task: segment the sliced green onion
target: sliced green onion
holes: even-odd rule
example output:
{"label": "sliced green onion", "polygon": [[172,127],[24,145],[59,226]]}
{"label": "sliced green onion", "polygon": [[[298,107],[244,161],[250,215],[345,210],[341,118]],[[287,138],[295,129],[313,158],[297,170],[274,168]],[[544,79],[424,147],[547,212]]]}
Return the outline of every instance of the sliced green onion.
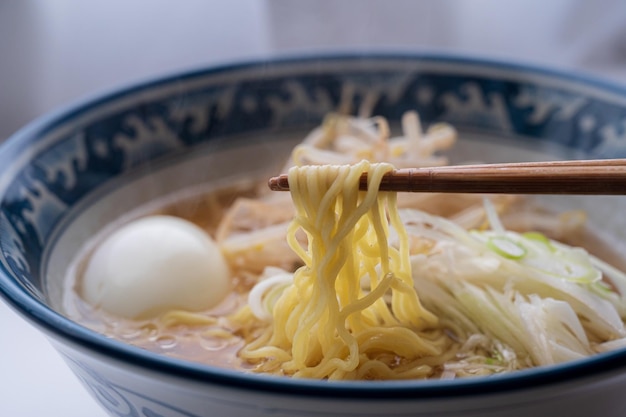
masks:
{"label": "sliced green onion", "polygon": [[603,296],[608,296],[606,295],[614,294],[615,292],[608,284],[600,280],[599,281],[593,282],[590,286],[591,290]]}
{"label": "sliced green onion", "polygon": [[534,242],[541,243],[548,247],[551,251],[555,251],[554,247],[551,243],[551,241],[547,236],[542,233],[532,231],[534,232],[526,232],[521,235],[524,239],[530,240]]}
{"label": "sliced green onion", "polygon": [[509,259],[520,259],[526,255],[526,250],[523,246],[504,236],[496,236],[488,239],[486,243],[487,247],[502,256]]}

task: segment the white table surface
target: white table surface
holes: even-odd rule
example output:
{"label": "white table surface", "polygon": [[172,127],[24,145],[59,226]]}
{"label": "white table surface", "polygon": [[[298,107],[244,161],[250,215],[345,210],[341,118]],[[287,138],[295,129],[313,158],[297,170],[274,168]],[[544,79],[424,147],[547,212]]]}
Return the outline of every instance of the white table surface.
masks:
{"label": "white table surface", "polygon": [[0,301],[0,323],[2,346],[0,358],[0,417],[103,417],[107,415],[91,397],[43,334],[20,316],[4,302]]}

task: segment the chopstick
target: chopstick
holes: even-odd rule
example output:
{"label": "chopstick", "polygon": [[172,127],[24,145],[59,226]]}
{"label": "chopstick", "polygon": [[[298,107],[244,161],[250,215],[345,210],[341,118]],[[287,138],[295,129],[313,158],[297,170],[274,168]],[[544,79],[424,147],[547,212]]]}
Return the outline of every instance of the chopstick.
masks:
{"label": "chopstick", "polygon": [[[413,192],[462,193],[516,194],[565,194],[588,195],[626,195],[626,159],[606,159],[604,160],[580,160],[465,165],[419,168],[398,169],[385,174],[380,185],[380,191]],[[283,174],[277,177],[270,178],[268,185],[273,191],[289,191],[288,174]],[[367,174],[362,174],[358,189],[367,190]]]}

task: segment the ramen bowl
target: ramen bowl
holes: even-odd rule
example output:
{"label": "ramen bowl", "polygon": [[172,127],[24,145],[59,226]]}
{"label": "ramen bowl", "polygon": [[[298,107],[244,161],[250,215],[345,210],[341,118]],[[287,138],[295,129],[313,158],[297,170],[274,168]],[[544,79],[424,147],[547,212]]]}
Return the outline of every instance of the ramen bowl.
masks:
{"label": "ramen bowl", "polygon": [[[242,178],[263,178],[277,173],[291,148],[328,113],[337,109],[346,90],[351,91],[353,109],[367,101],[374,114],[385,116],[394,124],[406,110],[418,110],[425,124],[442,121],[452,123],[460,133],[459,144],[451,154],[452,161],[467,160],[493,162],[579,158],[626,158],[626,90],[585,76],[454,56],[381,54],[312,56],[243,63],[182,73],[140,84],[74,105],[30,124],[5,143],[0,151],[0,294],[27,320],[43,331],[95,400],[112,416],[464,416],[623,416],[626,412],[626,350],[622,349],[571,362],[493,376],[446,380],[378,381],[335,382],[270,376],[214,367],[150,352],[95,332],[67,317],[63,309],[64,280],[69,263],[89,238],[135,208],[183,189]],[[587,210],[590,224],[623,254],[626,240],[626,198],[545,196],[541,203],[556,209],[575,207]]]}

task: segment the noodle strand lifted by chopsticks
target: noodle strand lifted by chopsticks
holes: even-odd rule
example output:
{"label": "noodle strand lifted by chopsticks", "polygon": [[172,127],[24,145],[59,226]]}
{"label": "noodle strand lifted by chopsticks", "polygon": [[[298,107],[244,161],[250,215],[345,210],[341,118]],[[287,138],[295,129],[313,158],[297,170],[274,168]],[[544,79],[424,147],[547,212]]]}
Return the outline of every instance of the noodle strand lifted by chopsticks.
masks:
{"label": "noodle strand lifted by chopsticks", "polygon": [[[413,285],[409,256],[408,238],[397,212],[395,193],[378,193],[378,187],[382,176],[393,168],[391,164],[363,161],[355,165],[294,167],[289,172],[289,182],[296,213],[288,232],[288,242],[305,264],[294,273],[293,284],[287,287],[273,306],[273,321],[265,331],[240,352],[240,357],[259,362],[257,370],[267,372],[275,371],[298,377],[338,379],[373,378],[387,378],[395,372],[395,377],[424,378],[432,373],[432,366],[418,363],[421,358],[440,355],[450,342],[439,330],[427,330],[437,327],[437,318],[422,306]],[[363,172],[368,172],[368,191],[358,191],[358,181]],[[389,246],[390,227],[394,229],[399,241],[398,247]],[[296,235],[300,229],[306,234],[307,248],[303,248]],[[406,367],[406,363],[415,361],[415,365]]]}

